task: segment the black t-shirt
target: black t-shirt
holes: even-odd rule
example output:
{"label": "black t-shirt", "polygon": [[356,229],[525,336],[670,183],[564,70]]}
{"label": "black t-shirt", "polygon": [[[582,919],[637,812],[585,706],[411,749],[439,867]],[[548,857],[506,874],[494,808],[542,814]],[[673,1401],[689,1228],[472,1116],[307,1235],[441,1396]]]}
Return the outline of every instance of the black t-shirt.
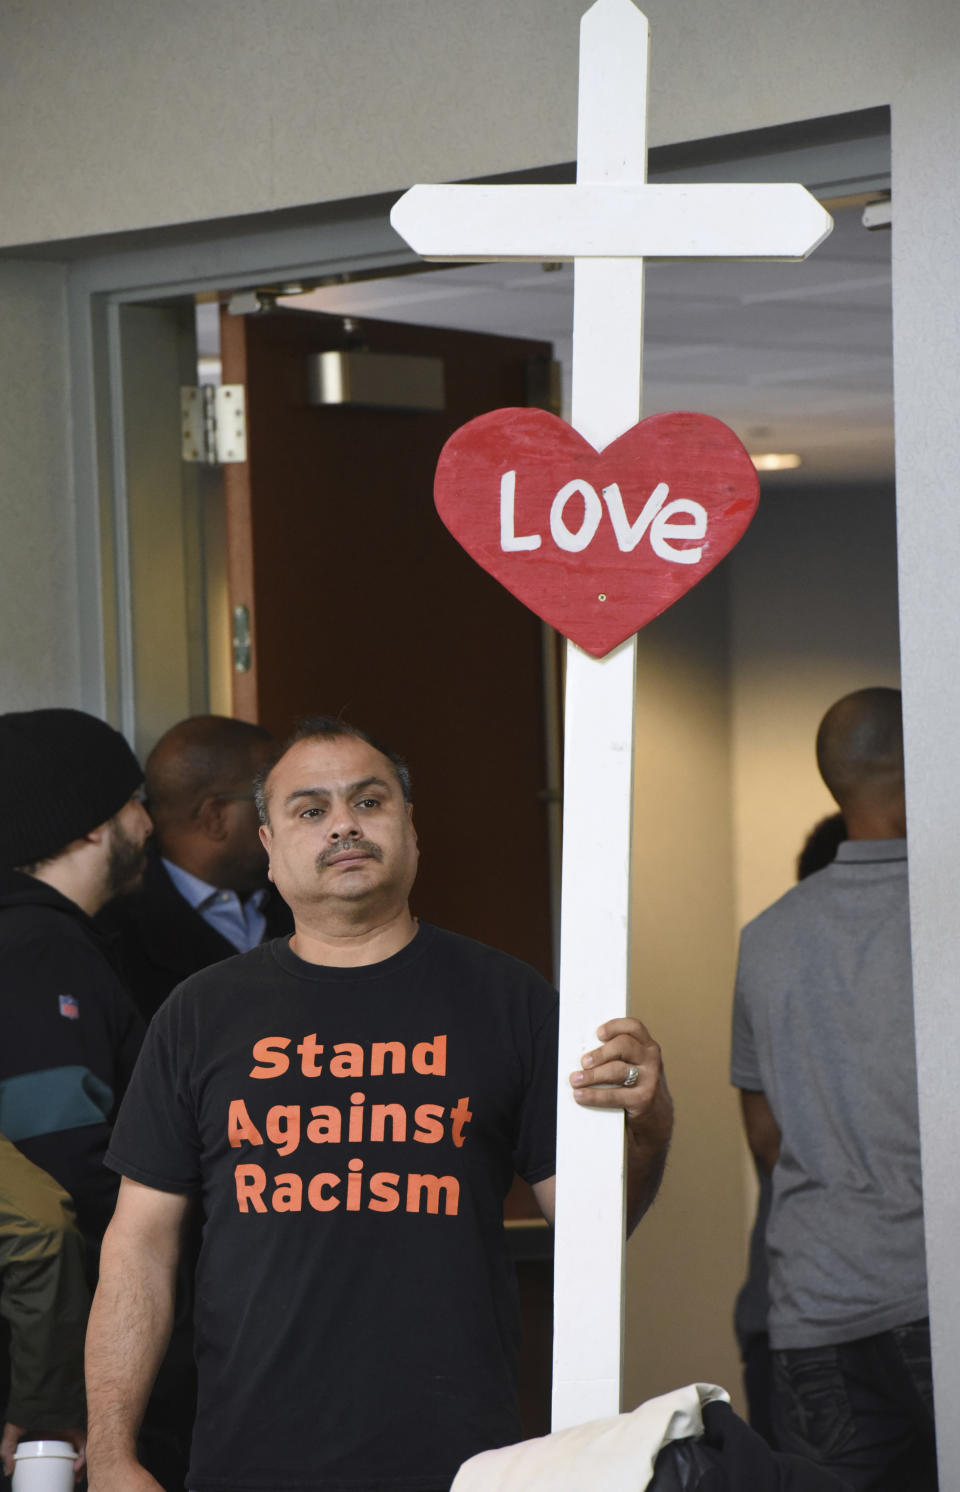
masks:
{"label": "black t-shirt", "polygon": [[515,1169],[532,1183],[555,1173],[556,993],[527,965],[470,940],[424,925],[402,951],[383,962],[353,969],[305,963],[280,939],[203,971],[179,986],[155,1018],[114,1131],[107,1163],[130,1178],[162,1190],[201,1193],[205,1222],[198,1276],[197,1341],[200,1397],[190,1476],[193,1489],[307,1489],[330,1492],[445,1488],[466,1457],[520,1437],[513,1380],[518,1332],[515,1289],[503,1242],[502,1203]]}

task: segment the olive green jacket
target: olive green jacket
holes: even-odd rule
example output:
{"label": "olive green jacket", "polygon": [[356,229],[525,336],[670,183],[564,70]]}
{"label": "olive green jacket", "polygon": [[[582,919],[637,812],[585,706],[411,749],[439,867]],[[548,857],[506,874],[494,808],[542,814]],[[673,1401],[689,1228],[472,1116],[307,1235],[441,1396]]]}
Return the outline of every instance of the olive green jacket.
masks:
{"label": "olive green jacket", "polygon": [[10,1324],[10,1398],[3,1419],[37,1435],[84,1425],[83,1344],[89,1300],[84,1268],[84,1245],[75,1225],[70,1198],[48,1174],[27,1160],[7,1138],[0,1134],[0,1313]]}

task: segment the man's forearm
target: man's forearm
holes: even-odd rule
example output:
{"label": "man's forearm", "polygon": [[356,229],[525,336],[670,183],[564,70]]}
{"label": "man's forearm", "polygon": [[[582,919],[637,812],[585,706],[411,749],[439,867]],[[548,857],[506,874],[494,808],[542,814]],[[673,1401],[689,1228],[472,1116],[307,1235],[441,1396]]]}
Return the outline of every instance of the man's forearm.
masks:
{"label": "man's forearm", "polygon": [[760,1170],[767,1176],[771,1176],[779,1157],[781,1142],[780,1129],[766,1096],[761,1090],[741,1090],[740,1095],[742,1116],[748,1145]]}
{"label": "man's forearm", "polygon": [[99,1282],[91,1311],[86,1344],[86,1379],[89,1429],[88,1452],[91,1486],[103,1489],[110,1485],[116,1473],[136,1460],[136,1437],[153,1382],[169,1340],[173,1319],[176,1273],[176,1255],[136,1245],[113,1225],[105,1237],[101,1258]]}
{"label": "man's forearm", "polygon": [[626,1208],[628,1237],[655,1200],[663,1177],[673,1126],[673,1104],[665,1081],[661,1078],[655,1098],[641,1126],[630,1125],[629,1117],[626,1126],[626,1147],[627,1191]]}

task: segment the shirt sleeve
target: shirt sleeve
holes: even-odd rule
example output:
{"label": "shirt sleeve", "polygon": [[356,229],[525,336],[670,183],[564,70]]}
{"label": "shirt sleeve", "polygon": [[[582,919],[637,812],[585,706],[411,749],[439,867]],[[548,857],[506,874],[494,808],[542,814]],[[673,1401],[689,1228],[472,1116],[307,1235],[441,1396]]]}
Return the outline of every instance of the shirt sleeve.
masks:
{"label": "shirt sleeve", "polygon": [[533,1029],[527,1083],[520,1110],[514,1159],[515,1170],[529,1183],[533,1184],[554,1175],[556,1170],[556,1125],[558,1034],[558,1002],[556,993],[544,985],[545,998],[537,1002],[539,1008],[532,1018]]}
{"label": "shirt sleeve", "polygon": [[740,949],[734,997],[731,1050],[731,1083],[737,1087],[749,1091],[764,1091],[764,1085],[760,1070],[750,1009],[749,991],[749,947],[741,935]]}
{"label": "shirt sleeve", "polygon": [[190,1068],[193,1045],[189,1024],[182,1019],[182,1005],[175,993],[152,1021],[115,1123],[105,1164],[122,1175],[159,1190],[177,1193],[194,1193],[201,1185],[200,1146],[190,1082]]}

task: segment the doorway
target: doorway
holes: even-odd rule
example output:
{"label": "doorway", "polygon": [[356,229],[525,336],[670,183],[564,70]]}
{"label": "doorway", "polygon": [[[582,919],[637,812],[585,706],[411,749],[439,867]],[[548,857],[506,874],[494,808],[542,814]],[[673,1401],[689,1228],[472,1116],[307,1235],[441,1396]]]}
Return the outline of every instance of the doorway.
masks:
{"label": "doorway", "polygon": [[[780,434],[790,428],[803,455],[812,434],[830,434],[817,459],[765,476],[761,520],[731,562],[643,635],[637,769],[636,1006],[670,1054],[671,1078],[685,1121],[675,1149],[669,1188],[631,1247],[628,1316],[643,1329],[627,1332],[627,1400],[633,1402],[680,1381],[706,1376],[737,1389],[738,1366],[730,1328],[731,1301],[743,1275],[750,1194],[738,1122],[724,1072],[729,998],[737,926],[750,896],[770,900],[790,882],[795,842],[819,811],[819,789],[807,758],[803,711],[771,719],[765,703],[787,689],[788,675],[804,680],[804,711],[864,681],[859,671],[868,664],[896,670],[895,588],[890,461],[889,260],[859,222],[859,207],[848,192],[840,254],[802,266],[751,268],[749,281],[715,289],[655,268],[650,274],[646,408],[698,406],[742,428],[757,455],[797,454]],[[462,268],[426,275],[379,280],[410,303],[405,313],[372,304],[373,230],[364,255],[333,257],[325,267],[357,277],[324,287],[326,316],[445,325],[441,315],[462,313],[468,289],[488,331],[527,335],[565,349],[544,324],[498,323],[490,313],[502,289],[506,306],[515,305],[524,277],[538,285],[564,320],[564,271],[536,266],[500,267],[506,285],[493,286],[491,269]],[[313,241],[237,271],[232,285],[306,283],[319,277]],[[762,706],[777,781],[763,781],[749,765]],[[853,172],[780,169],[766,160],[750,179],[850,180]],[[180,289],[230,290],[221,253],[208,256],[203,278],[179,281]],[[847,450],[849,432],[868,432],[873,468],[829,464]],[[855,590],[858,604],[871,594],[877,649],[865,652],[850,604]],[[732,399],[745,390],[765,414],[742,424]],[[380,270],[400,268],[402,255],[381,236]],[[804,432],[792,419],[810,393],[818,397]],[[872,559],[860,540],[866,523],[876,541]],[[677,940],[694,915],[697,935]],[[738,179],[713,161],[710,175]],[[846,562],[859,546],[861,569]],[[794,332],[782,332],[789,312]]]}

